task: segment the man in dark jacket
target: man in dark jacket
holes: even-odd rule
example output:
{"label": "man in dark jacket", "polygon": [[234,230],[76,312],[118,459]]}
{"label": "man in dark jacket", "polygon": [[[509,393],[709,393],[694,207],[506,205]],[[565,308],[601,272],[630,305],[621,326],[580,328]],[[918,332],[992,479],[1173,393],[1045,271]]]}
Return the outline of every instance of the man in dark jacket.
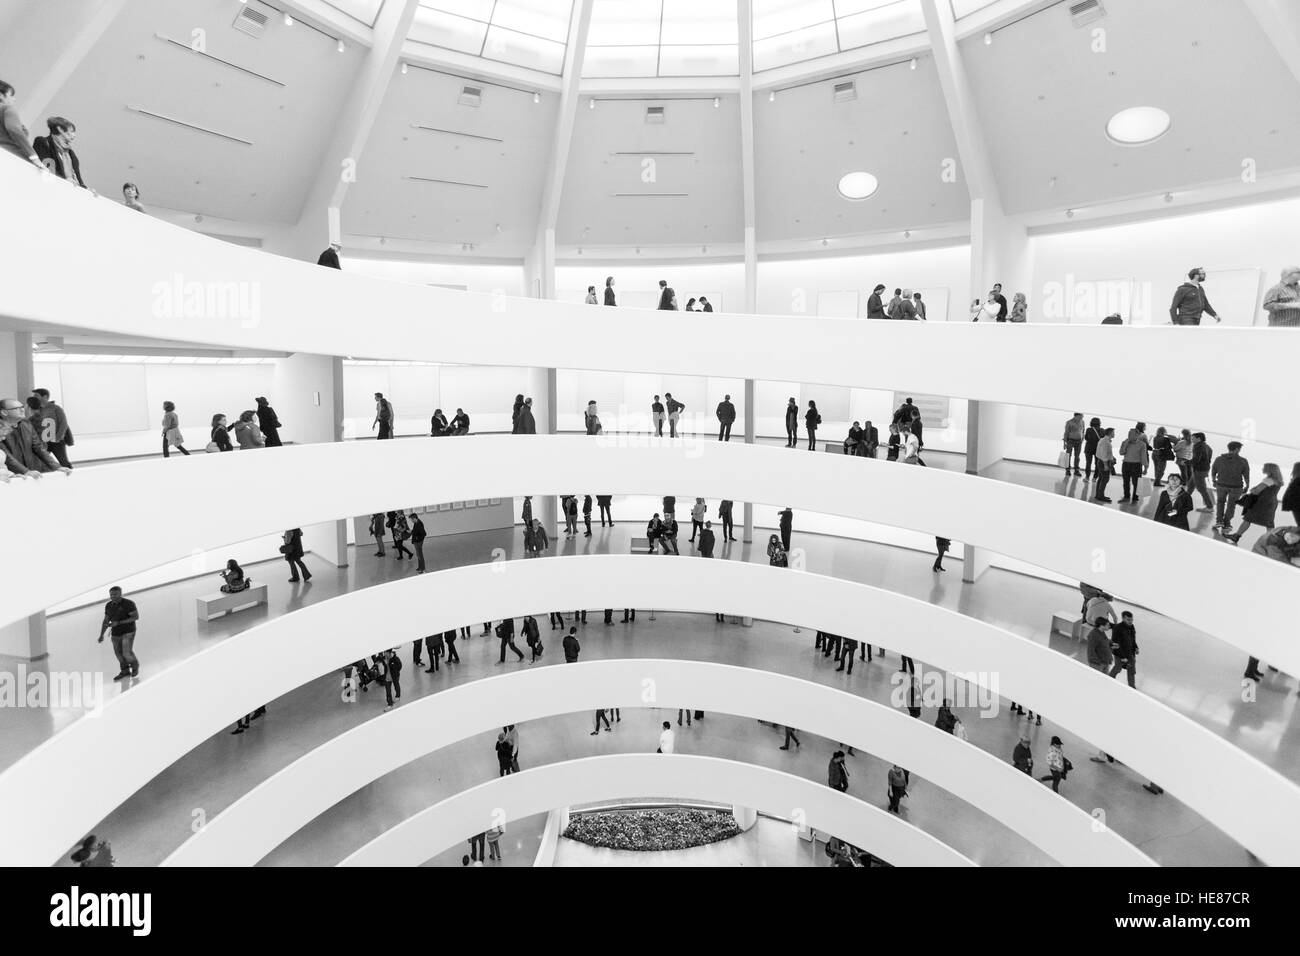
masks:
{"label": "man in dark jacket", "polygon": [[731,395],[727,394],[717,408],[717,416],[720,426],[718,441],[729,441],[732,425],[736,418],[736,410],[730,399]]}
{"label": "man in dark jacket", "polygon": [[46,443],[47,449],[64,468],[72,468],[66,450],[71,441],[71,434],[65,411],[52,399],[49,390],[44,388],[35,388],[31,394],[40,401],[40,409],[32,415],[31,421],[38,429],[41,439]]}
{"label": "man in dark jacket", "polygon": [[579,660],[580,646],[576,636],[576,626],[571,626],[569,632],[564,638],[562,644],[566,663],[575,663]]}
{"label": "man in dark jacket", "polygon": [[719,502],[718,509],[718,516],[722,524],[723,535],[724,541],[735,541],[734,531],[733,512],[734,502],[728,499],[724,499]]}
{"label": "man in dark jacket", "polygon": [[302,560],[305,553],[302,542],[302,531],[298,527],[284,532],[283,538],[284,542],[281,549],[286,561],[290,565],[291,575],[288,583],[297,583],[300,579],[299,574],[301,570],[301,581],[310,581],[312,576]]}
{"label": "man in dark jacket", "polygon": [[1188,281],[1181,284],[1174,293],[1169,312],[1173,325],[1190,325],[1199,326],[1203,314],[1207,313],[1213,317],[1217,323],[1222,321],[1209,303],[1202,285],[1206,278],[1206,271],[1200,267],[1195,267],[1188,272]]}
{"label": "man in dark jacket", "polygon": [[791,543],[793,514],[792,509],[787,507],[778,513],[779,519],[779,528],[783,549],[789,553]]}
{"label": "man in dark jacket", "polygon": [[34,150],[44,166],[53,174],[82,188],[86,188],[80,169],[79,159],[70,146],[76,135],[76,125],[61,117],[52,117],[47,119],[48,135],[36,138],[33,143]]}
{"label": "man in dark jacket", "polygon": [[705,296],[699,296],[700,307],[700,311],[705,312],[712,313],[714,309]]}
{"label": "man in dark jacket", "polygon": [[1110,626],[1108,620],[1102,616],[1098,616],[1093,622],[1094,626],[1089,632],[1087,639],[1087,662],[1091,668],[1105,672],[1113,665],[1113,655],[1110,641],[1104,630]]}
{"label": "man in dark jacket", "polygon": [[828,786],[841,792],[847,792],[848,786],[848,775],[845,763],[845,755],[844,751],[836,750],[833,755],[828,766]]}
{"label": "man in dark jacket", "polygon": [[678,524],[673,514],[668,513],[662,523],[662,545],[664,555],[668,554],[670,547],[672,555],[679,555],[678,542]]}
{"label": "man in dark jacket", "polygon": [[1205,506],[1198,510],[1211,513],[1215,507],[1215,500],[1207,484],[1211,470],[1214,450],[1208,444],[1205,434],[1198,432],[1193,434],[1192,454],[1190,463],[1193,489],[1202,495]]}
{"label": "man in dark jacket", "polygon": [[371,428],[378,428],[377,439],[382,440],[392,438],[393,418],[393,409],[391,404],[381,392],[375,392],[374,397],[376,405],[376,415]]}
{"label": "man in dark jacket", "polygon": [[715,545],[715,536],[711,526],[711,522],[706,521],[702,529],[699,533],[698,549],[701,557],[712,558]]}
{"label": "man in dark jacket", "polygon": [[496,633],[500,641],[500,655],[498,664],[504,664],[507,647],[515,653],[521,662],[525,657],[515,644],[514,639],[515,630],[513,618],[505,618],[496,628]]}
{"label": "man in dark jacket", "polygon": [[1243,444],[1237,440],[1228,443],[1226,452],[1215,459],[1211,468],[1211,477],[1217,497],[1216,526],[1226,533],[1230,530],[1237,501],[1249,488],[1250,469],[1248,460],[1239,454]]}
{"label": "man in dark jacket", "polygon": [[265,447],[282,447],[282,441],[279,435],[278,431],[282,426],[274,409],[269,404],[268,400],[264,397],[256,397],[255,401],[257,405],[256,413],[259,427],[265,436]]}
{"label": "man in dark jacket", "polygon": [[956,726],[957,720],[950,708],[950,701],[944,699],[936,717],[935,726],[942,731],[946,733],[952,734]]}
{"label": "man in dark jacket", "polygon": [[1025,774],[1032,774],[1033,761],[1029,736],[1022,731],[1019,741],[1013,751],[1013,766]]}
{"label": "man in dark jacket", "polygon": [[423,543],[427,535],[425,527],[416,513],[410,513],[410,539],[417,558],[417,573],[425,573],[426,565],[423,550]]}
{"label": "man in dark jacket", "polygon": [[1123,611],[1121,622],[1113,627],[1111,640],[1115,661],[1108,675],[1113,678],[1122,670],[1126,670],[1128,683],[1131,688],[1135,687],[1136,658],[1138,650],[1132,612]]}
{"label": "man in dark jacket", "polygon": [[1007,318],[1008,308],[1008,303],[1005,297],[1002,293],[1002,287],[1001,283],[994,283],[992,290],[993,298],[999,307],[999,312],[996,318],[996,322],[1005,322]]}

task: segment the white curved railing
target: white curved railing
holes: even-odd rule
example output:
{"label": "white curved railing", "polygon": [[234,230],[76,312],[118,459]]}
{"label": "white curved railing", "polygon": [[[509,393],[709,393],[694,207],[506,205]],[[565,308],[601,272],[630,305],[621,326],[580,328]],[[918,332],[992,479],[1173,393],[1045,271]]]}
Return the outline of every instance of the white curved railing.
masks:
{"label": "white curved railing", "polygon": [[344,866],[418,866],[449,847],[493,825],[492,810],[499,810],[506,823],[556,807],[651,793],[744,806],[781,814],[801,813],[810,827],[840,838],[896,866],[975,866],[971,860],[919,829],[880,808],[801,777],[768,768],[714,757],[678,755],[628,754],[584,758],[552,764],[493,779],[433,805],[378,836],[340,863]]}
{"label": "white curved railing", "polygon": [[[1151,860],[1114,832],[1096,833],[1091,816],[1008,764],[922,721],[860,697],[805,680],[740,666],[675,660],[618,660],[559,666],[473,681],[427,696],[340,734],[273,775],[210,821],[165,861],[165,865],[208,866],[250,866],[343,798],[407,763],[477,733],[505,725],[602,707],[684,707],[773,721],[850,745],[894,761],[991,815],[1065,865],[1154,865]],[[789,816],[805,804],[773,802],[732,790],[733,802]],[[675,789],[620,789],[624,781],[615,777],[607,797],[698,795]],[[458,837],[482,830],[495,804],[478,803],[476,824],[452,832]],[[850,840],[837,826],[809,816],[808,824]],[[536,813],[569,804],[547,797],[536,803]],[[607,798],[585,794],[570,801]]]}
{"label": "white curved railing", "polygon": [[[163,769],[210,736],[270,699],[367,654],[470,621],[516,616],[555,606],[641,606],[704,613],[744,614],[872,640],[887,632],[891,648],[965,677],[1041,711],[1145,774],[1267,863],[1300,864],[1300,830],[1288,825],[1300,809],[1300,787],[1191,720],[1068,657],[983,622],[902,595],[830,577],[745,563],[690,558],[667,561],[628,555],[509,561],[456,568],[363,589],[289,614],[225,640],[144,682],[108,703],[96,719],[80,719],[0,774],[0,819],[25,821],[0,847],[0,865],[48,863]],[[130,747],[105,746],[105,741],[133,741]]]}
{"label": "white curved railing", "polygon": [[[693,320],[689,349],[664,349],[660,322],[642,311],[591,310],[586,305],[467,293],[350,274],[243,248],[169,225],[47,178],[18,162],[0,164],[0,188],[8,221],[23,226],[0,231],[0,259],[10,277],[46,276],[53,261],[71,276],[55,290],[39,280],[0,282],[0,314],[39,328],[55,326],[224,346],[482,365],[513,365],[774,380],[921,392],[1157,421],[1190,421],[1208,432],[1239,434],[1248,420],[1258,440],[1300,448],[1300,428],[1287,375],[1259,375],[1256,369],[1300,366],[1300,335],[1283,330],[1154,328],[856,321],[803,316],[711,315]],[[1159,388],[1150,384],[1185,382],[1189,377],[1208,376],[1213,388]],[[905,356],[909,361],[867,363],[866,356]],[[596,321],[601,334],[579,334]]]}
{"label": "white curved railing", "polygon": [[[256,453],[198,456],[169,464],[165,481],[157,481],[156,462],[126,462],[2,490],[0,514],[8,539],[26,544],[0,552],[0,579],[7,584],[0,625],[168,561],[293,527],[425,502],[565,493],[583,489],[642,495],[692,487],[701,496],[784,505],[814,511],[937,534],[980,546],[1100,587],[1201,630],[1291,673],[1300,673],[1300,643],[1292,639],[1297,569],[1198,536],[1060,495],[934,468],[910,467],[879,460],[805,453],[735,442],[657,440],[632,436],[475,436],[459,439],[301,445]],[[113,544],[67,550],[62,539],[49,533],[52,514],[82,541]],[[1230,601],[1223,593],[1224,581],[1251,581],[1250,600]],[[231,489],[258,489],[241,497],[237,508],[195,506],[228,495]],[[185,515],[184,521],[138,520],[122,535],[122,515]]]}

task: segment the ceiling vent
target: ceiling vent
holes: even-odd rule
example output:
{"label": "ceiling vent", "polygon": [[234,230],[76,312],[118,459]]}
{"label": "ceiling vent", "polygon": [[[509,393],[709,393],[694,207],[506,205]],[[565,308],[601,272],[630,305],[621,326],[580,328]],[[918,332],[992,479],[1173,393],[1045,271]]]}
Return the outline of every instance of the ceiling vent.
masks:
{"label": "ceiling vent", "polygon": [[1069,11],[1073,24],[1077,29],[1106,16],[1105,11],[1099,0],[1081,0],[1081,2],[1070,4]]}
{"label": "ceiling vent", "polygon": [[476,108],[480,107],[482,100],[482,88],[466,85],[462,87],[457,102],[461,105]]}
{"label": "ceiling vent", "polygon": [[264,34],[269,19],[267,15],[257,10],[245,5],[240,10],[233,24],[234,29],[259,40]]}
{"label": "ceiling vent", "polygon": [[856,100],[856,89],[855,84],[852,80],[836,83],[833,88],[833,102],[846,102]]}
{"label": "ceiling vent", "polygon": [[645,121],[648,124],[663,125],[665,122],[666,115],[664,106],[651,106],[646,108]]}

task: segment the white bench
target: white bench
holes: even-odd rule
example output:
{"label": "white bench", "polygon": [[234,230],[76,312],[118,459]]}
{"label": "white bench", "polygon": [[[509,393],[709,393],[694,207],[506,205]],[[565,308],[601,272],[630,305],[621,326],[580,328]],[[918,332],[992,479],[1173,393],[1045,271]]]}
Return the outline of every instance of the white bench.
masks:
{"label": "white bench", "polygon": [[1076,640],[1081,640],[1085,637],[1083,623],[1076,611],[1060,611],[1053,614],[1049,635],[1058,633],[1072,638]]}
{"label": "white bench", "polygon": [[204,622],[211,620],[214,615],[230,613],[250,607],[268,604],[268,586],[255,584],[244,590],[233,593],[220,592],[197,598],[197,613],[199,621]]}
{"label": "white bench", "polygon": [[[630,541],[630,553],[647,554],[650,550],[648,537],[633,537]],[[657,551],[662,549],[656,548]]]}

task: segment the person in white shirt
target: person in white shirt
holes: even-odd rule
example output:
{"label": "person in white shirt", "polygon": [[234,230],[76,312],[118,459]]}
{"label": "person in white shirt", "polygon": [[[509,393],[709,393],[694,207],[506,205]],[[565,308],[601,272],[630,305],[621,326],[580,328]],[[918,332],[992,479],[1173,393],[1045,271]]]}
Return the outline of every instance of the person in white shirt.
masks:
{"label": "person in white shirt", "polygon": [[588,287],[585,303],[591,305],[595,305],[599,303],[595,293],[595,285]]}
{"label": "person in white shirt", "polygon": [[659,740],[659,745],[657,753],[666,754],[670,754],[674,753],[675,736],[669,721],[664,721],[662,725],[662,731]]}
{"label": "person in white shirt", "polygon": [[915,433],[910,430],[902,434],[903,444],[901,457],[903,462],[907,464],[918,464],[919,448],[919,439]]}

